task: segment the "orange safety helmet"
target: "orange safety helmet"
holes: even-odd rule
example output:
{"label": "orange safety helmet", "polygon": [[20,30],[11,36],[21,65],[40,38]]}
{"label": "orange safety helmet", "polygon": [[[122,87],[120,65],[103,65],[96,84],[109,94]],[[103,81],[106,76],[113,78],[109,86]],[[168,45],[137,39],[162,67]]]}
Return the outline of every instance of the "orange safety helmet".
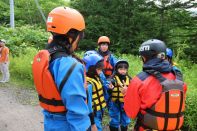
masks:
{"label": "orange safety helmet", "polygon": [[99,36],[98,43],[98,44],[102,43],[106,43],[110,44],[110,40],[109,37],[105,36],[101,36],[100,38]]}
{"label": "orange safety helmet", "polygon": [[49,32],[53,32],[59,34],[64,34],[68,33],[71,29],[74,29],[78,31],[83,31],[85,28],[85,22],[83,17],[77,10],[67,7],[58,7],[54,9],[49,13],[46,24],[47,26],[47,31]]}

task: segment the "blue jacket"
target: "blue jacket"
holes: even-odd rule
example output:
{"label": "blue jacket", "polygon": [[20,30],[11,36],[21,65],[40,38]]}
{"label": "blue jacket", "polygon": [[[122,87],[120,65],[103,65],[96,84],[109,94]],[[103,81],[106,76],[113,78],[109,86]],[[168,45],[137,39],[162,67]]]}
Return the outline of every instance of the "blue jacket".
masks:
{"label": "blue jacket", "polygon": [[112,54],[111,53],[109,58],[111,58],[109,60],[112,66],[115,67],[115,65],[117,62],[117,58]]}
{"label": "blue jacket", "polygon": [[64,114],[53,114],[45,110],[43,111],[44,115],[44,125],[45,131],[84,131],[88,129],[90,125],[90,122],[88,114],[89,114],[89,110],[85,100],[86,100],[86,91],[84,85],[84,66],[74,58],[70,56],[66,57],[62,57],[56,59],[51,63],[49,68],[51,72],[56,84],[58,88],[65,75],[70,68],[73,63],[76,62],[77,64],[66,82],[62,91],[61,96],[63,102],[67,110],[68,111]]}

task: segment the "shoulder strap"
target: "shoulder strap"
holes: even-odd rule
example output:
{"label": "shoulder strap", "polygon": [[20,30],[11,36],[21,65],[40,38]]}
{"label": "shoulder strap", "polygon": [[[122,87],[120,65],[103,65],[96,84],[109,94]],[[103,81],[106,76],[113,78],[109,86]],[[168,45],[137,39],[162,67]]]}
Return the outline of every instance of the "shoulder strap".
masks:
{"label": "shoulder strap", "polygon": [[151,70],[143,70],[146,72],[151,75],[152,75],[157,78],[160,82],[162,82],[166,80],[167,79],[163,77],[159,71]]}
{"label": "shoulder strap", "polygon": [[77,64],[78,63],[73,63],[69,70],[68,71],[65,75],[61,83],[60,84],[59,88],[60,96],[62,91],[62,90],[69,77]]}
{"label": "shoulder strap", "polygon": [[183,81],[183,77],[181,71],[177,70],[172,70],[176,77],[176,79],[181,80],[179,81]]}
{"label": "shoulder strap", "polygon": [[64,49],[60,46],[55,46],[51,48],[46,49],[49,51],[50,55],[51,59],[50,57],[50,62],[51,62],[56,59],[64,56],[65,57],[69,55],[67,54],[65,49]]}

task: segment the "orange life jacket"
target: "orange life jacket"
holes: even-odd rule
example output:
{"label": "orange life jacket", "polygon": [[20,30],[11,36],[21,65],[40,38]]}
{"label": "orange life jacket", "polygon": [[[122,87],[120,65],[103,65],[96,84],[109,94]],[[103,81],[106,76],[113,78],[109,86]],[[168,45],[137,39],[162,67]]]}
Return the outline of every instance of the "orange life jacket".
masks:
{"label": "orange life jacket", "polygon": [[104,57],[104,73],[107,77],[112,75],[114,67],[113,69],[113,67],[110,62],[110,54],[109,54],[105,56]]}
{"label": "orange life jacket", "polygon": [[[38,94],[40,105],[41,107],[50,112],[65,112],[66,110],[66,109],[63,103],[60,95],[63,87],[72,71],[76,65],[76,63],[73,64],[65,76],[60,85],[59,90],[58,90],[56,85],[51,74],[49,70],[49,65],[51,58],[51,52],[47,50],[41,50],[34,58],[32,66],[32,69],[35,87]],[[60,54],[56,55],[56,57],[61,56],[66,56],[65,52],[64,54]]]}
{"label": "orange life jacket", "polygon": [[183,90],[183,86],[184,84],[182,80],[182,74],[181,76],[180,72],[175,72],[176,78],[175,80],[169,80],[163,77],[160,72],[155,71],[151,70],[146,71],[146,72],[154,76],[159,80],[161,85],[162,85],[162,91],[161,96],[157,102],[150,108],[145,110],[146,112],[146,114],[142,115],[142,114],[139,116],[140,122],[139,122],[141,126],[145,129],[164,130],[176,130],[180,129],[183,124],[184,117],[183,113],[185,108],[185,98]]}

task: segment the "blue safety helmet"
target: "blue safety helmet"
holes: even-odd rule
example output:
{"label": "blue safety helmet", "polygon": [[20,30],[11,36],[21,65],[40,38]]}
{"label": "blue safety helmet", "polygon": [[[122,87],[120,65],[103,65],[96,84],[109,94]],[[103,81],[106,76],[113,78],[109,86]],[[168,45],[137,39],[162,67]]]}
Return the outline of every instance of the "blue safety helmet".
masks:
{"label": "blue safety helmet", "polygon": [[168,48],[166,48],[166,56],[171,59],[172,59],[173,55],[173,53],[172,49]]}
{"label": "blue safety helmet", "polygon": [[[85,55],[83,58],[84,63],[85,61],[86,67],[86,71],[88,71],[88,69],[92,66],[101,66],[103,65],[98,65],[96,64],[101,64],[103,63],[99,63],[103,60],[103,57],[100,55],[96,53],[94,54]],[[86,52],[85,54],[87,54]]]}
{"label": "blue safety helmet", "polygon": [[88,50],[90,51],[86,51],[84,54],[84,57],[88,55],[94,54],[98,54],[97,51],[93,50]]}

